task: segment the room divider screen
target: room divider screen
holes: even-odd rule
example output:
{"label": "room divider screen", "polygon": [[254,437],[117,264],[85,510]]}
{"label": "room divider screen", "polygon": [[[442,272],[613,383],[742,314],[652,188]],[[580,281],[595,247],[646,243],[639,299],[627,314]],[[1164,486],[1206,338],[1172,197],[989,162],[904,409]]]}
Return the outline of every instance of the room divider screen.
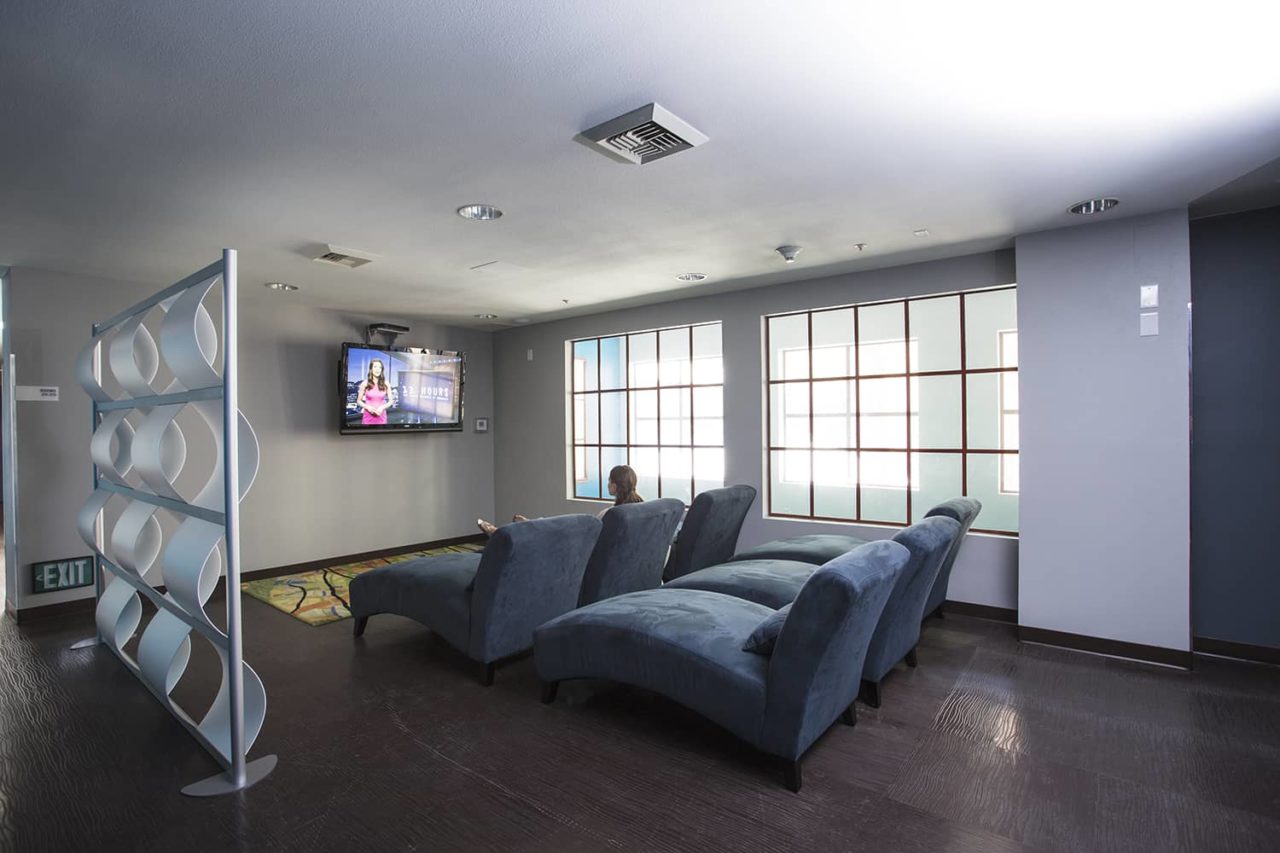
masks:
{"label": "room divider screen", "polygon": [[[183,788],[186,795],[209,796],[244,789],[269,774],[277,762],[274,755],[245,760],[265,718],[266,696],[261,679],[242,659],[238,505],[258,472],[258,439],[238,408],[236,251],[225,249],[220,260],[93,327],[91,340],[76,362],[77,380],[92,399],[93,491],[78,516],[79,533],[92,548],[96,564],[96,636],[76,646],[106,645],[227,771]],[[191,659],[193,634],[205,639],[217,653],[222,669],[221,688],[202,714],[193,715],[173,697]],[[224,631],[205,611],[226,565],[226,620]],[[132,652],[126,649],[142,623],[144,597],[156,608]],[[221,336],[205,301],[216,301],[221,284]]]}

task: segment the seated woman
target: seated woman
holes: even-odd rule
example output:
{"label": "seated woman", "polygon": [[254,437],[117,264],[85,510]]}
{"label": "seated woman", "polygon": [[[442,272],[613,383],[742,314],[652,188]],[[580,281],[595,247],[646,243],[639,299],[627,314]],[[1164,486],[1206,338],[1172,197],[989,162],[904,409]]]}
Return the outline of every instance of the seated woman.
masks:
{"label": "seated woman", "polygon": [[[608,494],[614,498],[614,506],[625,504],[643,502],[643,498],[636,491],[638,479],[635,471],[629,465],[618,465],[611,469],[608,480]],[[491,535],[497,530],[497,526],[483,519],[477,519],[477,526],[487,535]],[[518,514],[513,517],[512,522],[521,522],[529,520],[525,516]],[[597,514],[597,518],[603,516],[611,507],[606,507]]]}

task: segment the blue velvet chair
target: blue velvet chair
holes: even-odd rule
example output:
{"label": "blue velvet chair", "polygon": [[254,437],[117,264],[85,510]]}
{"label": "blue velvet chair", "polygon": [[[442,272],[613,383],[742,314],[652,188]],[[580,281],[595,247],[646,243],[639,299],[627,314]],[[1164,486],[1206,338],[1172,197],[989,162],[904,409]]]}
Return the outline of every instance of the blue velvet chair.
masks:
{"label": "blue velvet chair", "polygon": [[535,627],[576,607],[587,562],[602,526],[600,519],[586,515],[565,515],[510,524],[499,528],[490,538],[482,553],[438,555],[381,567],[362,574],[351,581],[349,590],[355,637],[362,636],[370,616],[387,612],[419,621],[482,666],[482,684],[492,685],[495,662],[531,648]]}
{"label": "blue velvet chair", "polygon": [[955,519],[961,526],[961,530],[945,556],[938,575],[929,594],[924,610],[925,617],[936,612],[941,617],[943,603],[946,599],[950,576],[958,554],[968,532],[983,507],[981,502],[972,497],[958,497],[944,502],[932,508],[926,513],[926,517],[943,516]]}
{"label": "blue velvet chair", "polygon": [[745,484],[704,491],[695,498],[673,545],[663,576],[667,581],[705,567],[727,561],[733,555],[740,529],[757,493],[753,487]]}
{"label": "blue velvet chair", "polygon": [[[854,706],[862,664],[873,630],[910,554],[903,546],[887,541],[870,543],[816,570],[787,611],[776,611],[752,602],[712,592],[663,588],[612,597],[556,618],[535,630],[534,661],[543,684],[543,702],[553,702],[559,681],[581,678],[601,678],[650,689],[697,711],[759,749],[783,761],[788,788],[800,790],[800,760],[808,748],[839,717],[851,725],[857,722]],[[765,628],[774,637],[771,652],[764,654],[743,649]]]}
{"label": "blue velvet chair", "polygon": [[925,604],[948,550],[960,535],[960,523],[949,517],[933,515],[905,529],[893,538],[907,547],[911,556],[898,579],[872,636],[862,673],[861,699],[872,707],[881,707],[880,682],[901,660],[913,667],[917,666],[916,647],[919,640]]}
{"label": "blue velvet chair", "polygon": [[663,568],[670,549],[673,535],[684,511],[683,501],[667,498],[638,503],[618,505],[608,510],[602,517],[602,528],[587,565],[577,606],[584,606],[603,599],[630,592],[655,588],[661,585]]}

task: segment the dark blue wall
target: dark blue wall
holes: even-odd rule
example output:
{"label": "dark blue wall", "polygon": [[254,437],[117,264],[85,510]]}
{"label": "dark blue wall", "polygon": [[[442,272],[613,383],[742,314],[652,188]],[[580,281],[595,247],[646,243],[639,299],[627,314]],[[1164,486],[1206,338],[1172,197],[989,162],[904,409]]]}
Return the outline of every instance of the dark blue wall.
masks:
{"label": "dark blue wall", "polygon": [[1280,531],[1280,212],[1278,208],[1193,221],[1190,225],[1190,253],[1193,308],[1191,509],[1192,615],[1195,636],[1280,649],[1280,541],[1272,536]]}

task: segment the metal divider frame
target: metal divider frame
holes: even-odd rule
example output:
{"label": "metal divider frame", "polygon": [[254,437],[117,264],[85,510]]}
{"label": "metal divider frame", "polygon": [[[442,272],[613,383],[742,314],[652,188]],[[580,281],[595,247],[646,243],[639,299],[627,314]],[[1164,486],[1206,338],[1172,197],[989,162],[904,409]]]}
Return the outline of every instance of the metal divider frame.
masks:
{"label": "metal divider frame", "polygon": [[[260,679],[244,662],[240,599],[239,504],[259,468],[257,439],[238,407],[237,254],[224,248],[221,259],[92,327],[92,338],[77,360],[77,379],[92,400],[92,493],[78,515],[79,532],[94,552],[97,635],[74,644],[73,649],[105,644],[226,771],[182,788],[188,796],[211,796],[245,789],[271,773],[278,760],[273,754],[248,762],[246,756],[264,721],[267,695]],[[204,419],[221,451],[210,476],[194,498],[187,499],[174,485],[186,462],[184,441],[176,463],[165,453],[183,433],[174,418],[189,405]],[[210,642],[223,662],[223,680],[217,695],[199,721],[169,696],[186,669],[193,633]],[[218,581],[221,550],[226,566],[226,631],[221,630],[203,610]],[[216,330],[202,300],[220,278],[223,286],[221,372],[216,367]],[[112,527],[112,559],[105,550],[105,506],[117,495],[130,501]],[[110,334],[109,363],[126,396],[114,397],[102,385],[102,347]],[[142,631],[135,657],[123,648],[140,627],[143,596],[157,609]],[[142,320],[157,306],[165,312],[158,345]],[[174,374],[174,383],[158,395],[151,386],[162,360]],[[182,520],[174,532],[165,538],[154,515],[160,508]],[[145,577],[159,558],[167,591],[160,594]],[[124,416],[131,411],[142,414],[137,429]],[[124,479],[133,472],[141,487]]]}

